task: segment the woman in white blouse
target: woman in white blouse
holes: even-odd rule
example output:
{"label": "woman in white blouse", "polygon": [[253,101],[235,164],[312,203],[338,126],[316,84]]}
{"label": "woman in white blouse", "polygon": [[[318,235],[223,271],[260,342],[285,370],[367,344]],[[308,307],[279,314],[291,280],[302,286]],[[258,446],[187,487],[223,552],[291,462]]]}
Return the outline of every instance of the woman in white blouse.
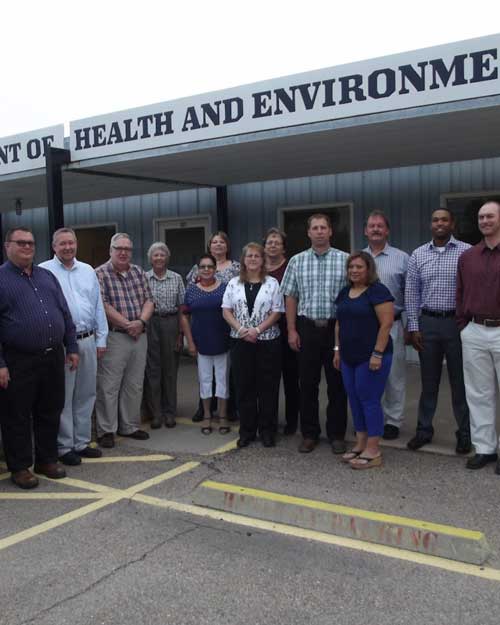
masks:
{"label": "woman in white blouse", "polygon": [[281,372],[281,347],[278,321],[284,309],[283,297],[279,294],[279,283],[273,278],[266,275],[263,247],[256,243],[249,243],[243,248],[240,275],[230,280],[225,291],[222,305],[224,317],[231,328],[231,363],[234,373],[238,408],[240,416],[240,437],[237,443],[239,447],[246,447],[259,434],[264,446],[271,447],[275,445],[275,435],[277,426],[280,376]]}

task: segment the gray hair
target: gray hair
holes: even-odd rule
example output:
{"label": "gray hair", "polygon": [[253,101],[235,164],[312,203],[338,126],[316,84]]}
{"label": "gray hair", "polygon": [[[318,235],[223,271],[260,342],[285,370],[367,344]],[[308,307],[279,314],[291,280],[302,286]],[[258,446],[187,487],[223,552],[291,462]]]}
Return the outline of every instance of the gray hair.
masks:
{"label": "gray hair", "polygon": [[70,234],[77,240],[76,234],[74,230],[70,228],[64,227],[57,229],[53,234],[52,241],[52,245],[54,245],[56,241],[57,236],[63,234]]}
{"label": "gray hair", "polygon": [[168,259],[170,258],[171,254],[169,249],[167,245],[163,242],[154,242],[150,247],[148,250],[147,254],[148,262],[151,263],[152,257],[153,254],[158,251],[162,251],[166,254]]}
{"label": "gray hair", "polygon": [[132,240],[130,236],[126,233],[122,232],[117,232],[119,233],[115,233],[111,238],[110,245],[111,248],[119,239],[125,238],[129,240],[132,244]]}

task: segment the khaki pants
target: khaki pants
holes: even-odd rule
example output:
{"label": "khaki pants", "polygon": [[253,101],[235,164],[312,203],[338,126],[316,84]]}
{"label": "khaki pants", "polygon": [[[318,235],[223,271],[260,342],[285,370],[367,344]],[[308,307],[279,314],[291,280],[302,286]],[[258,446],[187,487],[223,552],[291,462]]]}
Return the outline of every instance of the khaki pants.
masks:
{"label": "khaki pants", "polygon": [[140,428],[141,418],[140,410],[147,350],[147,337],[143,333],[137,341],[124,333],[110,332],[107,341],[107,349],[103,356],[98,362],[96,410],[97,433],[99,437],[106,433],[113,433],[130,434]]}

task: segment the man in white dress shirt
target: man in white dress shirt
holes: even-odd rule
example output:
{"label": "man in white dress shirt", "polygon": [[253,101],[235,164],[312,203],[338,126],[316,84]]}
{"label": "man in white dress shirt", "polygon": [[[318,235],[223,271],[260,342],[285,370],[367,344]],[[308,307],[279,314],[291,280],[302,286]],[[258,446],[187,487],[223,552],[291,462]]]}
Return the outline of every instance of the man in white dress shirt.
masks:
{"label": "man in white dress shirt", "polygon": [[55,254],[53,259],[39,264],[53,273],[59,282],[69,307],[76,329],[80,360],[78,369],[72,371],[66,366],[65,377],[65,404],[61,417],[58,438],[58,453],[60,461],[68,465],[77,465],[81,463],[81,457],[94,458],[103,455],[100,450],[89,445],[91,438],[91,418],[95,403],[96,389],[97,359],[105,352],[108,327],[98,280],[94,270],[91,266],[76,259],[77,243],[75,232],[68,228],[61,228],[54,233],[52,243]]}

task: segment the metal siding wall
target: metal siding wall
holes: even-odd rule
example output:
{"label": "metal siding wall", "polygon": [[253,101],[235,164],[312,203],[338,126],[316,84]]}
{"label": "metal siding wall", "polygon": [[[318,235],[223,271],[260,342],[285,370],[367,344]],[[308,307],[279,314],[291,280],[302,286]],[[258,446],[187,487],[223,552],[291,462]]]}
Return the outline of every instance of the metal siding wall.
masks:
{"label": "metal siding wall", "polygon": [[[440,206],[440,194],[500,191],[500,158],[469,161],[408,167],[235,185],[228,187],[229,231],[233,249],[233,257],[238,257],[242,246],[250,240],[260,241],[266,230],[278,223],[278,207],[287,207],[324,204],[330,202],[353,202],[354,246],[364,246],[363,225],[367,214],[374,209],[383,209],[391,220],[392,243],[410,252],[429,238],[429,219],[431,211]],[[209,214],[215,229],[216,219],[216,189],[196,189],[65,205],[65,221],[69,225],[117,223],[119,231],[126,231],[133,237],[136,249],[135,262],[146,264],[146,252],[153,239],[153,220],[157,218]],[[45,208],[24,211],[19,218],[13,212],[5,213],[3,220],[4,231],[16,224],[32,227],[37,241],[37,263],[49,257],[49,246],[47,240],[47,212]]]}

